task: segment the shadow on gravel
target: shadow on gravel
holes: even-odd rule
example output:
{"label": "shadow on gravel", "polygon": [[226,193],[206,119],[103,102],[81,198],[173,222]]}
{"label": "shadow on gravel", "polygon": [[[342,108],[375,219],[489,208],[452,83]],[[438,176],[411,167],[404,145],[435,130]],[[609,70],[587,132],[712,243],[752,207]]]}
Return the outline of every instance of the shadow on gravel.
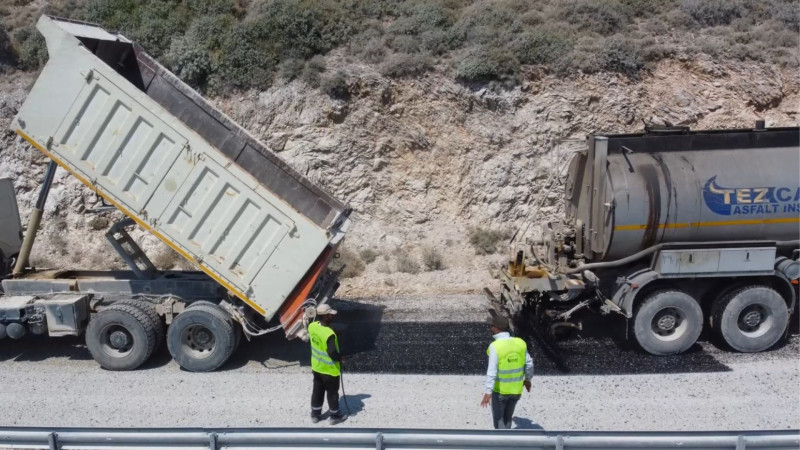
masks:
{"label": "shadow on gravel", "polygon": [[542,426],[534,422],[529,419],[520,417],[513,417],[514,429],[526,429],[541,430],[545,430]]}
{"label": "shadow on gravel", "polygon": [[[347,357],[346,368],[350,365],[351,354],[374,353],[377,349],[375,345],[382,326],[383,307],[337,299],[330,301],[330,305],[339,312],[331,327],[337,332],[341,351]],[[249,341],[243,338],[239,348],[220,370],[236,370],[253,361],[267,368],[281,368],[289,366],[310,366],[310,345],[298,339],[287,341],[283,332],[277,331],[261,337],[254,338]]]}
{"label": "shadow on gravel", "polygon": [[29,335],[19,340],[14,340],[7,338],[0,341],[0,361],[15,361],[36,362],[54,358],[66,358],[70,360],[92,360],[91,356],[85,346],[83,337],[68,337],[50,338],[46,336],[33,336]]}
{"label": "shadow on gravel", "polygon": [[354,416],[358,415],[362,410],[363,412],[365,406],[364,401],[366,399],[371,398],[371,394],[357,394],[355,395],[348,395],[340,397],[340,409],[344,409],[344,412],[348,413],[349,416]]}

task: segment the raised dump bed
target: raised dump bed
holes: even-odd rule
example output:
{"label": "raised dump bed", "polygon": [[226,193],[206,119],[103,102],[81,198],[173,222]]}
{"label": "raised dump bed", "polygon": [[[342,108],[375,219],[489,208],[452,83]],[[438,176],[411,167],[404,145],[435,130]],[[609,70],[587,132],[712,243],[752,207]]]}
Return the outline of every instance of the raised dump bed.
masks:
{"label": "raised dump bed", "polygon": [[12,124],[15,132],[197,266],[268,321],[279,312],[289,335],[299,331],[298,312],[349,226],[349,208],[291,168],[265,146],[147,54],[140,46],[120,35],[95,25],[42,16],[36,26],[46,39],[49,59]]}

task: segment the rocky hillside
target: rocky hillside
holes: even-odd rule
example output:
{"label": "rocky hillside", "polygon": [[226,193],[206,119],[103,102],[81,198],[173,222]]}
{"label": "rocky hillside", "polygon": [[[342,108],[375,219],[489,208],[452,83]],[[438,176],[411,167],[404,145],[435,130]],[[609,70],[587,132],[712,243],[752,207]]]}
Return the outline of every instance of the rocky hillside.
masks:
{"label": "rocky hillside", "polygon": [[[643,121],[689,125],[694,128],[751,127],[756,119],[765,119],[768,126],[798,125],[800,78],[795,70],[754,62],[719,63],[703,56],[663,61],[636,81],[619,74],[600,73],[563,79],[530,69],[519,86],[503,92],[470,89],[443,75],[430,74],[414,79],[397,80],[384,77],[374,68],[332,53],[327,66],[346,75],[346,95],[336,99],[307,88],[303,81],[279,82],[262,92],[253,90],[217,98],[215,102],[294,167],[355,207],[354,225],[346,243],[351,275],[339,293],[352,296],[393,293],[438,293],[474,291],[493,281],[488,270],[505,258],[499,253],[491,254],[503,236],[523,226],[537,198],[545,197],[540,216],[533,219],[534,225],[558,214],[560,206],[558,183],[550,190],[547,183],[563,164],[563,155],[579,147],[582,139],[591,131],[624,132],[640,131]],[[118,213],[95,213],[97,197],[61,170],[49,198],[43,230],[33,252],[38,265],[101,268],[121,266],[102,236],[108,221],[118,218]],[[9,124],[35,75],[19,72],[0,79],[0,177],[14,177],[23,215],[31,209],[47,161],[9,130]],[[179,266],[180,258],[150,236],[142,236],[153,259],[163,267]]]}

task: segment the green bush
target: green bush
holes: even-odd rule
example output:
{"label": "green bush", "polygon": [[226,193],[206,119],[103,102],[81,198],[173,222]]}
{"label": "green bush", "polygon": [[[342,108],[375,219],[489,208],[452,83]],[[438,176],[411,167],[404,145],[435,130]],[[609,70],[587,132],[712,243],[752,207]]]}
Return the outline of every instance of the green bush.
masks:
{"label": "green bush", "polygon": [[320,84],[320,89],[332,98],[341,99],[345,99],[349,98],[349,92],[346,77],[344,73],[338,70],[337,72],[321,77]]}
{"label": "green bush", "polygon": [[418,76],[432,69],[432,65],[429,56],[419,54],[415,55],[401,54],[392,54],[380,67],[380,72],[385,76],[396,78],[414,76]]}
{"label": "green bush", "polygon": [[358,20],[348,15],[338,2],[319,0],[269,0],[259,5],[252,17],[253,37],[274,47],[282,57],[309,58],[316,54],[324,53],[344,42],[357,31]]}
{"label": "green bush", "polygon": [[267,42],[261,40],[251,24],[245,22],[236,26],[223,42],[221,48],[219,66],[220,75],[225,85],[241,88],[265,88],[270,85],[273,73],[279,62],[279,58],[274,48]]}
{"label": "green bush", "polygon": [[11,67],[16,65],[16,60],[11,43],[11,40],[6,31],[2,21],[0,21],[0,73],[3,73],[6,67]]}
{"label": "green bush", "polygon": [[744,2],[740,0],[683,0],[680,6],[680,8],[702,26],[711,26],[728,25],[735,19],[740,17],[747,12],[746,7]]}
{"label": "green bush", "polygon": [[492,47],[478,47],[469,50],[459,58],[456,67],[456,78],[462,81],[469,82],[484,82],[494,80],[500,80],[515,73],[517,71],[519,64],[508,51],[502,48]]}
{"label": "green bush", "polygon": [[23,70],[37,70],[43,67],[48,58],[48,54],[44,37],[33,27],[28,27],[17,30],[14,36],[14,41],[16,42],[18,63]]}
{"label": "green bush", "polygon": [[637,74],[639,70],[644,67],[644,61],[641,55],[639,46],[633,42],[618,35],[616,35],[611,38],[607,39],[601,49],[598,57],[600,68],[604,70],[623,73],[630,76]]}
{"label": "green bush", "polygon": [[562,19],[578,27],[580,31],[587,30],[605,35],[612,34],[625,29],[631,20],[631,11],[626,5],[615,0],[579,0],[572,2],[562,4],[561,17]]}
{"label": "green bush", "polygon": [[564,57],[571,52],[573,45],[570,39],[564,36],[546,31],[540,30],[535,30],[521,34],[512,44],[513,51],[520,63],[525,64],[547,64],[552,63]]}
{"label": "green bush", "polygon": [[318,87],[321,83],[321,74],[326,71],[326,65],[324,57],[317,55],[307,61],[300,76],[301,76],[301,80],[311,87]]}

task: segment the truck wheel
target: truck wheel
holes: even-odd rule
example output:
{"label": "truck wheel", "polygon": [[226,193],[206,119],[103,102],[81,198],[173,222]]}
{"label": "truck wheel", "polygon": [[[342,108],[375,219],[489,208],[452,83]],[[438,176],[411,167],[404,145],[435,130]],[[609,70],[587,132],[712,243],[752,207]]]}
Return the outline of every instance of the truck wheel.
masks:
{"label": "truck wheel", "polygon": [[140,310],[146,314],[150,320],[154,328],[156,335],[155,347],[154,350],[159,348],[162,342],[164,342],[166,332],[164,323],[162,319],[156,311],[155,306],[151,303],[134,299],[123,299],[114,302],[112,305],[100,308],[102,310],[118,305],[127,305],[132,306]]}
{"label": "truck wheel", "polygon": [[634,317],[634,335],[639,345],[647,352],[656,355],[666,355],[682,353],[694,344],[701,333],[703,321],[703,315],[699,303],[686,293],[675,290],[665,290],[653,293],[646,298],[638,307]]}
{"label": "truck wheel", "polygon": [[167,331],[167,343],[169,351],[175,361],[186,370],[194,372],[206,372],[215,370],[225,363],[234,351],[235,343],[235,332],[228,314],[215,305],[201,304],[191,306],[175,318]]}
{"label": "truck wheel", "polygon": [[733,291],[725,295],[716,301],[712,308],[711,323],[716,335],[732,348],[741,352],[757,352],[765,350],[776,344],[784,335],[789,319],[788,307],[785,301],[778,292],[769,287],[760,285],[751,285]]}
{"label": "truck wheel", "polygon": [[235,334],[235,338],[234,351],[239,347],[243,333],[241,325],[236,321],[226,312],[218,305],[210,301],[204,300],[200,300],[192,303],[188,306],[190,308],[195,307],[199,307],[204,305],[211,308],[215,308],[221,311],[226,317],[231,324],[234,330]]}
{"label": "truck wheel", "polygon": [[92,357],[104,368],[110,370],[132,370],[138,367],[148,359],[155,345],[156,333],[150,319],[144,312],[137,308],[129,305],[117,305],[106,308],[95,315],[89,322],[86,333],[86,344]]}

